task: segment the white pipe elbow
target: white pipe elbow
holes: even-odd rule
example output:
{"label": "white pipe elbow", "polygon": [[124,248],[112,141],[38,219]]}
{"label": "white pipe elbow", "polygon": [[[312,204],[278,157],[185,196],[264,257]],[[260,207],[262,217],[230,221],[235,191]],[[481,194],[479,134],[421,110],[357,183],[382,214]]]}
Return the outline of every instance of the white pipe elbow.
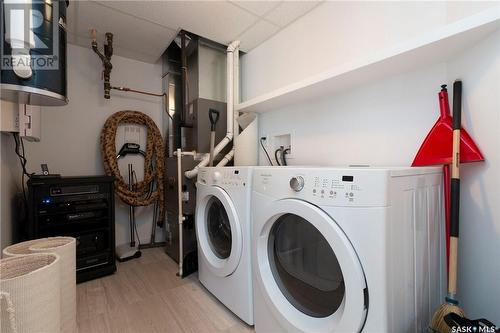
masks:
{"label": "white pipe elbow", "polygon": [[237,40],[232,42],[228,45],[227,50],[228,54],[229,52],[233,52],[239,47],[240,43],[240,42],[241,41]]}
{"label": "white pipe elbow", "polygon": [[198,174],[198,171],[200,166],[198,165],[196,166],[191,170],[185,172],[184,174],[186,178],[190,179],[194,177]]}

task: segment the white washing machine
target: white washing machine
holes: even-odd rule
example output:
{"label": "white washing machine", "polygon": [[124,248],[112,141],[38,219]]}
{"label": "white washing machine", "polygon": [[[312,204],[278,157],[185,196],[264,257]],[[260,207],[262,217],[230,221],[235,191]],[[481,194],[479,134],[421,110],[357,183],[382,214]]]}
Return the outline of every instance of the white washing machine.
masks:
{"label": "white washing machine", "polygon": [[253,309],[253,298],[251,268],[251,229],[250,208],[252,177],[252,167],[206,167],[200,169],[197,182],[196,231],[198,243],[198,258],[199,280],[205,287],[229,309],[248,324],[252,326],[254,322]]}
{"label": "white washing machine", "polygon": [[255,326],[257,333],[284,332],[424,332],[433,312],[444,298],[444,251],[442,195],[442,174],[440,168],[260,168],[254,169],[252,204],[253,208],[253,267]]}

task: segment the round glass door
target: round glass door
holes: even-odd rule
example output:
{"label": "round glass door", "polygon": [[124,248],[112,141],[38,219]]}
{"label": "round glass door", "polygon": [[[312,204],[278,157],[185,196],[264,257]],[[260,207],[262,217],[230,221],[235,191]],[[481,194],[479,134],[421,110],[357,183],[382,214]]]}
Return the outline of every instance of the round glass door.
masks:
{"label": "round glass door", "polygon": [[229,257],[231,253],[232,239],[231,227],[227,212],[219,199],[213,196],[208,203],[207,216],[206,220],[209,242],[211,248],[216,256],[221,259],[225,259]]}
{"label": "round glass door", "polygon": [[368,292],[364,273],[358,257],[349,239],[333,218],[322,209],[303,200],[287,199],[271,201],[266,197],[255,196],[254,203],[259,209],[253,212],[254,234],[254,256],[252,261],[255,280],[255,288],[262,291],[261,295],[268,309],[285,331],[310,332],[359,332],[365,321],[368,308],[367,298]]}
{"label": "round glass door", "polygon": [[198,183],[197,200],[197,205],[195,217],[196,234],[198,243],[199,257],[216,276],[224,277],[233,273],[238,266],[242,253],[243,246],[242,233],[242,228],[235,205],[229,196],[224,190],[217,186],[209,186]]}
{"label": "round glass door", "polygon": [[306,220],[298,215],[287,213],[278,218],[271,229],[268,241],[268,254],[272,273],[277,284],[282,293],[294,307],[308,316],[319,318],[328,317],[337,311],[341,305],[345,294],[345,288],[344,277],[335,253],[319,230]]}

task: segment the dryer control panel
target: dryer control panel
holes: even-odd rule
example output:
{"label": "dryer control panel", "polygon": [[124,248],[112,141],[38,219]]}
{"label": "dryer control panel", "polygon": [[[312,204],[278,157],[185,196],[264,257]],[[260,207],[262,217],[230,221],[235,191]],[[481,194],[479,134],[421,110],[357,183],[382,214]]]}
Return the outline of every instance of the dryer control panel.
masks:
{"label": "dryer control panel", "polygon": [[[438,167],[422,167],[418,168],[406,167],[289,167],[282,168],[272,167],[256,167],[253,174],[253,191],[275,199],[290,198],[295,198],[307,201],[320,206],[347,206],[370,207],[381,207],[390,205],[390,190],[393,183],[400,177],[414,177],[422,186],[433,180],[440,185],[442,174],[442,169]],[[432,173],[433,177],[425,176]]]}
{"label": "dryer control panel", "polygon": [[254,172],[254,178],[253,187],[254,191],[277,198],[296,198],[311,202],[318,205],[329,206],[386,206],[388,202],[389,182],[390,174],[387,170],[377,169],[372,169],[326,168],[287,168],[261,169],[257,168]]}
{"label": "dryer control panel", "polygon": [[347,203],[354,203],[356,199],[362,196],[363,188],[351,173],[345,174],[314,175],[311,179],[312,183],[310,189],[310,195],[315,198],[325,199],[334,199],[335,201]]}

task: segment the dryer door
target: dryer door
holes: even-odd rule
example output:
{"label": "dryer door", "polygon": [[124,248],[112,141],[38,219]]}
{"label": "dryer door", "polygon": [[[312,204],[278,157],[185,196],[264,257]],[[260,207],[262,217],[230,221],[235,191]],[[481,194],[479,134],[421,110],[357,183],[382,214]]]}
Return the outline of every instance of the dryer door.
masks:
{"label": "dryer door", "polygon": [[293,199],[286,199],[272,203],[266,211],[259,215],[263,220],[258,222],[262,227],[257,235],[256,244],[256,280],[264,294],[264,298],[276,318],[287,331],[318,332],[356,332],[361,330],[366,318],[368,293],[364,273],[354,248],[344,233],[332,218],[319,208],[304,201]]}
{"label": "dryer door", "polygon": [[236,269],[240,260],[243,246],[242,241],[242,230],[235,207],[228,194],[221,188],[214,186],[207,186],[203,191],[203,196],[198,200],[196,215],[196,227],[198,243],[204,258],[199,258],[206,261],[211,270],[215,275],[223,277],[232,274]]}

